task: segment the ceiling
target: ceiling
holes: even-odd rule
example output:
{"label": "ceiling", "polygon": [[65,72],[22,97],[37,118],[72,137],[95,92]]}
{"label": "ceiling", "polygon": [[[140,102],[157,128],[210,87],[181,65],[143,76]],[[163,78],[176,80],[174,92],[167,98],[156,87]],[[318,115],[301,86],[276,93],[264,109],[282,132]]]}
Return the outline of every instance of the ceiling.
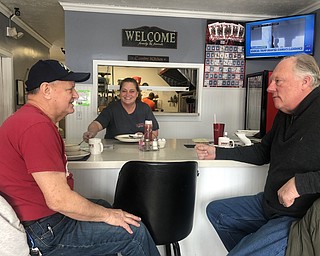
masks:
{"label": "ceiling", "polygon": [[19,8],[21,14],[19,19],[30,27],[48,42],[59,47],[64,47],[64,9],[65,5],[70,4],[74,6],[86,6],[100,8],[107,12],[114,7],[128,11],[138,9],[141,15],[146,9],[152,9],[155,13],[163,11],[162,13],[176,11],[179,15],[179,11],[186,11],[191,15],[196,14],[200,14],[205,17],[213,19],[218,14],[223,14],[229,17],[239,16],[248,14],[252,16],[262,17],[271,16],[283,16],[311,12],[320,8],[320,0],[305,0],[303,1],[289,0],[203,0],[133,0],[64,0],[60,1],[56,0],[0,0],[0,1],[13,15],[15,7]]}

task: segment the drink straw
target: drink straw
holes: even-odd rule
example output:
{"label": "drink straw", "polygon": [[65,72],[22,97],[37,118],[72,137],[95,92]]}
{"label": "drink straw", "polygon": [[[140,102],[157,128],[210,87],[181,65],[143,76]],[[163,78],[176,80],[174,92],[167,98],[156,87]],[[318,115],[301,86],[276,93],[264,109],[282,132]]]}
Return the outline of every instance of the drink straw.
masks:
{"label": "drink straw", "polygon": [[214,114],[214,123],[217,123],[216,116],[216,114]]}

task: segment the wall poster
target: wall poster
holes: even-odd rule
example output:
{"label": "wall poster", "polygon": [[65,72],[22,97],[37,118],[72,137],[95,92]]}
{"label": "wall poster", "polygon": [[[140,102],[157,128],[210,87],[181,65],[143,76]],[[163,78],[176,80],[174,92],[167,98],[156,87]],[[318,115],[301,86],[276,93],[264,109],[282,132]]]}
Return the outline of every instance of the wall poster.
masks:
{"label": "wall poster", "polygon": [[91,91],[89,90],[77,90],[77,92],[79,95],[79,97],[74,103],[75,106],[90,106],[90,100],[91,96],[90,98]]}
{"label": "wall poster", "polygon": [[207,23],[205,59],[204,87],[244,87],[245,60],[244,53],[244,49],[245,29],[244,24],[230,21],[223,21],[225,22],[208,20]]}
{"label": "wall poster", "polygon": [[16,93],[17,97],[16,101],[17,105],[24,105],[26,103],[26,99],[25,86],[24,81],[22,80],[17,79],[16,82]]}

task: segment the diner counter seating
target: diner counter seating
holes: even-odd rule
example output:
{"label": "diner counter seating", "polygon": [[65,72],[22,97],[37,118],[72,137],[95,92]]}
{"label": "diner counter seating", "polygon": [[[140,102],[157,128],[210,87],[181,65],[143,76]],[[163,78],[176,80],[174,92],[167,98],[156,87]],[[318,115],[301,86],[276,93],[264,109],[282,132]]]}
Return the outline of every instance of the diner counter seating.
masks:
{"label": "diner counter seating", "polygon": [[[68,161],[68,168],[73,174],[75,178],[75,190],[87,198],[104,198],[113,204],[115,189],[119,172],[124,163],[130,160],[151,161],[177,161],[194,160],[198,161],[199,175],[197,179],[196,192],[195,213],[193,228],[189,236],[180,242],[181,254],[185,256],[208,255],[222,256],[228,254],[213,228],[207,219],[206,214],[206,207],[209,202],[213,200],[235,196],[254,194],[263,190],[268,168],[268,165],[261,166],[257,166],[234,161],[222,160],[198,160],[194,148],[184,146],[187,145],[194,145],[193,140],[183,139],[167,139],[165,148],[154,151],[149,151],[145,152],[138,149],[138,143],[126,143],[115,140],[102,140],[105,147],[104,152],[100,155],[91,155],[85,160]],[[163,246],[159,246],[160,255],[165,255]]]}

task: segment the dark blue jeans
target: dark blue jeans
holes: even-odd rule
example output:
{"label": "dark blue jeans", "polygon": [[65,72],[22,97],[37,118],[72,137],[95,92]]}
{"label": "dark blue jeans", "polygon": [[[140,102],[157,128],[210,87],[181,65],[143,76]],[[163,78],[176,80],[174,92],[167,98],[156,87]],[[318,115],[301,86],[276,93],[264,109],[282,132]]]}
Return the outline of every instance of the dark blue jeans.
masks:
{"label": "dark blue jeans", "polygon": [[[61,214],[57,213],[48,218],[34,223],[25,229],[30,234],[34,241],[36,247],[38,247],[44,256],[55,256],[62,255],[66,256],[70,255],[88,256],[111,255],[115,255],[120,252],[123,256],[127,255],[134,256],[160,256],[155,244],[148,231],[142,222],[140,228],[131,225],[134,234],[129,234],[126,230],[121,227],[112,226],[102,222],[94,222],[78,221],[67,217]],[[110,204],[103,200],[90,200],[106,207],[110,207]]]}
{"label": "dark blue jeans", "polygon": [[267,219],[263,213],[262,204],[263,193],[259,193],[258,195],[252,196],[245,196],[213,201],[207,207],[207,215],[209,219],[229,253],[228,256],[248,256],[284,256],[287,244],[289,231],[292,221],[296,220],[296,218],[285,216],[272,219]]}

